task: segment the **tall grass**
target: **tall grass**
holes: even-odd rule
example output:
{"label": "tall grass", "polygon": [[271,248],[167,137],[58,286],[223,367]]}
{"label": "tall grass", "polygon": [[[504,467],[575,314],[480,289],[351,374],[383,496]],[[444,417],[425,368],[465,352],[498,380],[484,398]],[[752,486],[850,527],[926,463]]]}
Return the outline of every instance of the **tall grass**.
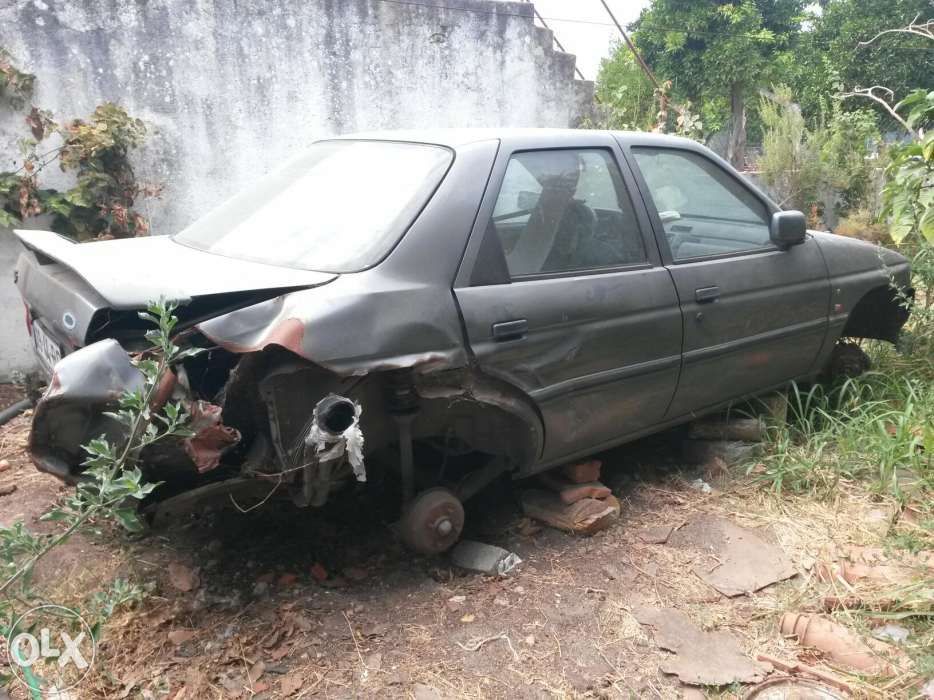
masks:
{"label": "tall grass", "polygon": [[789,393],[788,422],[770,427],[770,448],[763,461],[765,468],[761,475],[776,490],[832,492],[841,479],[868,481],[874,489],[902,498],[934,488],[934,249],[925,246],[914,259],[916,298],[911,317],[897,351],[884,343],[867,345],[875,370],[829,386],[793,387]]}
{"label": "tall grass", "polygon": [[869,481],[877,490],[890,492],[901,497],[920,488],[934,488],[934,383],[911,373],[902,373],[880,363],[880,369],[831,387],[816,385],[807,389],[795,386],[790,393],[787,423],[770,428],[771,449],[763,461],[765,469],[762,475],[778,490],[831,492],[840,479]]}

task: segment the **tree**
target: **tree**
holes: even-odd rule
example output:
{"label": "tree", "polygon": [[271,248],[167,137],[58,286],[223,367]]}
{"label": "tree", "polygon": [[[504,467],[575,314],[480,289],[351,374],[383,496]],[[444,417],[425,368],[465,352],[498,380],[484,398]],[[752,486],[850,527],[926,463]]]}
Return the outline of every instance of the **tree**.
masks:
{"label": "tree", "polygon": [[[811,29],[802,33],[797,49],[787,64],[786,81],[790,84],[806,118],[813,124],[827,108],[827,97],[842,90],[883,85],[897,95],[904,95],[914,89],[934,89],[934,51],[923,37],[906,33],[889,33],[873,41],[880,31],[892,27],[905,26],[920,16],[921,21],[934,18],[934,7],[929,0],[825,0],[820,11],[808,23]],[[850,110],[866,106],[854,100],[844,102],[844,108]],[[886,114],[884,126],[899,128],[891,115]]]}
{"label": "tree", "polygon": [[671,80],[674,99],[689,99],[702,106],[701,115],[708,126],[715,124],[711,107],[723,112],[728,104],[730,135],[727,151],[729,160],[737,167],[742,167],[746,140],[746,104],[755,97],[757,88],[767,85],[774,79],[780,56],[790,47],[800,29],[805,0],[737,0],[733,2],[718,0],[655,0],[633,25],[634,40],[649,64],[661,79]]}
{"label": "tree", "polygon": [[626,45],[621,40],[613,49],[609,57],[602,59],[595,87],[596,102],[607,111],[606,128],[649,130],[654,126],[657,111],[654,88]]}

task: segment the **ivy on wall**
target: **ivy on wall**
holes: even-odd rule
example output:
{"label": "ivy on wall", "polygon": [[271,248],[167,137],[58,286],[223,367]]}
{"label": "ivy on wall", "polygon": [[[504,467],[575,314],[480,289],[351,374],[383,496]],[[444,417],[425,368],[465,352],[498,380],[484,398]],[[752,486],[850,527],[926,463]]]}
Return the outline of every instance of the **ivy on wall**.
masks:
{"label": "ivy on wall", "polygon": [[[73,119],[61,124],[55,122],[50,112],[31,105],[25,121],[30,133],[20,141],[23,164],[17,171],[0,172],[0,226],[18,226],[24,219],[43,214],[52,215],[52,230],[78,240],[117,238],[145,235],[149,230],[148,221],[133,207],[140,198],[160,196],[161,187],[138,183],[129,159],[130,152],[144,142],[147,132],[145,124],[139,119],[131,117],[122,107],[108,102],[98,106],[88,119]],[[33,98],[35,77],[17,68],[9,53],[0,47],[0,102],[15,111],[23,111]],[[75,174],[75,185],[66,191],[41,187],[41,173],[51,165],[57,165],[61,171]]]}

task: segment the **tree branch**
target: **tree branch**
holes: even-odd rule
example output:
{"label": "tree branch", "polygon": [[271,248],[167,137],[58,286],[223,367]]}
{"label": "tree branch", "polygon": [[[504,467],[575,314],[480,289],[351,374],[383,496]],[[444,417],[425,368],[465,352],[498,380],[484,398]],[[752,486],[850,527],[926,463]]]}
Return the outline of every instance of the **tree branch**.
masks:
{"label": "tree branch", "polygon": [[[851,97],[863,97],[871,99],[881,106],[915,138],[918,138],[918,133],[908,125],[907,121],[897,113],[892,104],[888,101],[894,98],[894,93],[889,89],[883,86],[876,85],[869,88],[856,88],[850,92],[842,93],[838,95],[841,99]],[[874,93],[875,89],[887,93],[888,100],[878,95]]]}
{"label": "tree branch", "polygon": [[867,41],[858,42],[857,47],[868,46],[884,35],[892,33],[902,33],[920,36],[934,41],[934,18],[918,25],[917,20],[921,16],[919,12],[915,17],[910,24],[905,27],[883,30]]}

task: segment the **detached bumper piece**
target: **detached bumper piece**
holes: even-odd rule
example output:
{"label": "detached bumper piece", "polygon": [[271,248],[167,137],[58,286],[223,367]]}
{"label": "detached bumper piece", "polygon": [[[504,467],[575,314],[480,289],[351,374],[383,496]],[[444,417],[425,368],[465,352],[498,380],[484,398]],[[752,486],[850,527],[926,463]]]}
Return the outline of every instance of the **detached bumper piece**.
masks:
{"label": "detached bumper piece", "polygon": [[[116,409],[123,392],[142,390],[145,379],[116,340],[105,339],[69,354],[55,366],[48,389],[36,405],[28,445],[30,456],[38,469],[73,484],[78,481],[86,457],[82,445],[102,435],[115,443],[125,439],[125,427],[105,414]],[[204,401],[195,401],[177,394],[186,390],[173,382],[174,398],[181,401],[191,416],[190,426],[196,435],[188,438],[170,438],[147,448],[141,457],[142,467],[152,471],[152,476],[160,480],[170,480],[174,477],[194,476],[218,467],[223,453],[241,441],[239,431],[221,424],[221,407]],[[170,397],[157,397],[155,409]]]}

